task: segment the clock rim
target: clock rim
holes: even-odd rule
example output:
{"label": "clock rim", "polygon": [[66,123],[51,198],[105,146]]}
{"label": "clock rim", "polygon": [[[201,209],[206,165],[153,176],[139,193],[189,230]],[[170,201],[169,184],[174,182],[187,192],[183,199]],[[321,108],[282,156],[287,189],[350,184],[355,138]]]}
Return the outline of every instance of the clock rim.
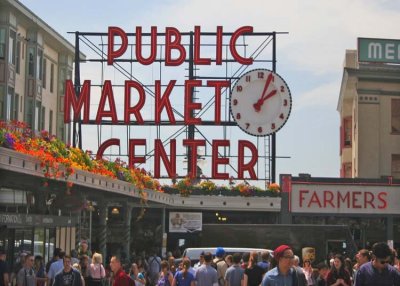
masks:
{"label": "clock rim", "polygon": [[[290,116],[292,109],[292,98],[290,89],[286,81],[277,73],[269,69],[263,68],[256,68],[258,69],[253,69],[241,75],[236,81],[231,90],[229,97],[229,108],[230,114],[238,127],[244,132],[252,136],[261,137],[266,137],[274,134],[278,132],[286,123]],[[232,112],[232,93],[233,93],[238,82],[248,74],[253,72],[256,71],[265,71],[273,73],[273,74],[278,76],[283,81],[286,86],[288,93],[290,99],[289,110],[288,114],[285,120],[281,126],[272,132],[265,134],[257,134],[251,133],[242,128],[238,123]]]}

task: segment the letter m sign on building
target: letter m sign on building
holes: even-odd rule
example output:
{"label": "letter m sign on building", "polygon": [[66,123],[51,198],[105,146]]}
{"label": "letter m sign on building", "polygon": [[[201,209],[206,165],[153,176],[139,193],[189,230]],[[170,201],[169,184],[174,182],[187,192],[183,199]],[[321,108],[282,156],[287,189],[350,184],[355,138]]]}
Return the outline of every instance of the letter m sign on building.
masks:
{"label": "letter m sign on building", "polygon": [[400,64],[400,40],[388,39],[359,38],[358,39],[358,56],[359,62],[389,63]]}

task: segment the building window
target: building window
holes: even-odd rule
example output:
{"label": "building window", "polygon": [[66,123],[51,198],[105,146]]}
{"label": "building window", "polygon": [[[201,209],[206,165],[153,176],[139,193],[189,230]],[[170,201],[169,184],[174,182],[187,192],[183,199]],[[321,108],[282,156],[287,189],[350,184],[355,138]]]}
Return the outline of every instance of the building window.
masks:
{"label": "building window", "polygon": [[351,147],[352,145],[352,119],[351,117],[347,117],[343,119],[343,126],[344,138],[343,146],[346,147]]}
{"label": "building window", "polygon": [[40,126],[41,109],[41,107],[40,102],[36,102],[35,107],[34,125],[34,130],[37,131],[39,130]]}
{"label": "building window", "polygon": [[14,113],[13,107],[14,103],[14,89],[10,87],[8,87],[7,97],[6,108],[6,120],[10,120],[14,119],[12,117]]}
{"label": "building window", "polygon": [[15,65],[16,58],[15,57],[16,38],[16,32],[11,30],[10,29],[9,44],[9,51],[8,56],[9,54],[8,60],[9,58],[9,63]]}
{"label": "building window", "polygon": [[33,126],[33,100],[31,99],[27,99],[25,106],[25,120],[29,127],[32,128]]}
{"label": "building window", "polygon": [[400,134],[400,99],[392,99],[391,102],[391,117],[392,133]]}
{"label": "building window", "polygon": [[20,66],[21,50],[21,42],[19,41],[17,41],[16,59],[16,73],[19,74],[20,74]]}
{"label": "building window", "polygon": [[52,62],[51,66],[50,77],[50,92],[53,92],[54,90],[54,65]]}
{"label": "building window", "polygon": [[28,75],[32,77],[34,76],[34,49],[33,47],[29,47],[28,50]]}
{"label": "building window", "polygon": [[6,32],[5,28],[0,28],[0,59],[5,59],[5,49],[6,45],[5,40]]}
{"label": "building window", "polygon": [[45,107],[42,106],[41,110],[40,121],[40,130],[45,130]]}
{"label": "building window", "polygon": [[44,89],[46,89],[47,75],[47,61],[45,58],[43,61],[43,74],[42,85]]}
{"label": "building window", "polygon": [[12,117],[13,120],[18,120],[18,114],[20,98],[18,94],[15,94],[13,103],[12,108],[13,112]]}
{"label": "building window", "polygon": [[38,48],[37,59],[37,78],[40,80],[44,79],[43,78],[43,51],[39,49]]}
{"label": "building window", "polygon": [[52,130],[53,126],[53,112],[51,109],[49,112],[49,134],[51,135],[53,134]]}
{"label": "building window", "polygon": [[4,97],[5,90],[4,86],[1,86],[0,84],[0,120],[4,120],[4,103],[5,97],[4,99],[5,95]]}

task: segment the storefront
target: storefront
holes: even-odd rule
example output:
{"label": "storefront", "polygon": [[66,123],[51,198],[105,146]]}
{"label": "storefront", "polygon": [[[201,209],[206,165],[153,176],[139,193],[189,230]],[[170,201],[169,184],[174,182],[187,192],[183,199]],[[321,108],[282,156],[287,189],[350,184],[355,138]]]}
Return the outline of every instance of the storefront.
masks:
{"label": "storefront", "polygon": [[[380,241],[386,241],[395,248],[400,248],[400,209],[399,205],[400,197],[400,181],[391,178],[379,179],[350,179],[328,178],[313,178],[309,176],[293,177],[289,175],[281,175],[282,191],[282,223],[325,225],[339,225],[348,226],[349,230],[357,248],[368,248],[374,243]],[[330,241],[330,250],[344,251],[348,246],[346,241]]]}
{"label": "storefront", "polygon": [[12,213],[0,213],[0,247],[6,251],[8,260],[11,266],[17,262],[21,253],[30,253],[42,256],[46,262],[50,260],[53,254],[54,248],[57,246],[69,251],[75,247],[75,239],[76,219],[71,217],[44,215],[39,215]]}

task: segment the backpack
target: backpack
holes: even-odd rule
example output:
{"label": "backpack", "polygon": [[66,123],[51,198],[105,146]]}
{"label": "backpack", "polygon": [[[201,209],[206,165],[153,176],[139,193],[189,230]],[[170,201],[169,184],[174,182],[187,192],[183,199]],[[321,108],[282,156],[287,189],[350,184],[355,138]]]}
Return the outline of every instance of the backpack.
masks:
{"label": "backpack", "polygon": [[224,261],[224,259],[220,258],[215,262],[213,261],[212,260],[211,265],[216,271],[217,269],[217,264],[222,261]]}

